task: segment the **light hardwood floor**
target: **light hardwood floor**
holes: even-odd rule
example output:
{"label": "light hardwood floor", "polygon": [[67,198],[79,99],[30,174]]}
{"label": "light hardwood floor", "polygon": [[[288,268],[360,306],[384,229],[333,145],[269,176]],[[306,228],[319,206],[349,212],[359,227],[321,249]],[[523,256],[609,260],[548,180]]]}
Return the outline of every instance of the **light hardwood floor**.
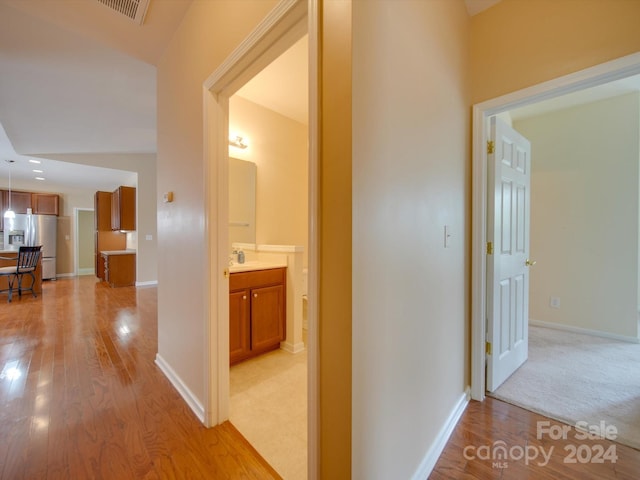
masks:
{"label": "light hardwood floor", "polygon": [[[280,478],[229,422],[211,429],[204,428],[153,362],[157,348],[156,289],[128,287],[112,289],[90,277],[45,282],[43,294],[34,300],[29,294],[7,305],[6,294],[0,296],[0,479],[21,479],[275,479]],[[484,403],[470,402],[430,477],[434,480],[451,479],[640,479],[640,451],[602,440],[588,442],[575,440],[575,432],[569,433],[564,441],[552,441],[547,434],[537,439],[537,422],[549,419],[488,397]],[[546,466],[536,465],[540,458],[526,465],[524,460],[507,459],[506,464],[494,465],[492,461],[466,457],[479,456],[477,448],[502,440],[510,447],[555,448],[550,461]],[[616,463],[566,463],[569,453],[564,448],[570,445],[587,445],[581,454],[595,456],[594,445],[615,446]]]}
{"label": "light hardwood floor", "polygon": [[15,296],[11,304],[6,303],[6,294],[0,296],[0,479],[46,479],[271,479],[280,477],[259,455],[230,423],[209,429],[204,428],[154,363],[157,346],[157,288],[111,288],[87,276],[44,283],[43,294],[34,299],[31,295]]}
{"label": "light hardwood floor", "polygon": [[[573,429],[560,433],[565,425],[534,413],[498,400],[488,398],[483,402],[473,401],[469,404],[429,478],[433,480],[457,479],[472,480],[498,479],[567,480],[571,479],[590,480],[602,479],[637,480],[640,476],[640,451],[605,439],[583,440],[581,435]],[[508,454],[504,460],[488,458],[498,442],[504,442]],[[538,456],[527,462],[526,456],[519,458],[528,449],[530,457]],[[548,464],[542,454],[550,454]],[[492,450],[481,449],[488,445]],[[606,453],[617,455],[613,463],[613,456]]]}

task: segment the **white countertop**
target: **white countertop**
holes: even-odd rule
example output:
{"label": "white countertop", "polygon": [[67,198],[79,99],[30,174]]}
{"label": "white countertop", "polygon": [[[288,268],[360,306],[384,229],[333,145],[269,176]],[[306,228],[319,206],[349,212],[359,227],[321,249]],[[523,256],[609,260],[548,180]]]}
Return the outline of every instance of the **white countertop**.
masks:
{"label": "white countertop", "polygon": [[136,250],[116,250],[112,251],[101,251],[100,253],[103,255],[121,255],[132,254],[136,254]]}
{"label": "white countertop", "polygon": [[235,263],[229,267],[230,273],[244,272],[269,269],[287,267],[286,263],[279,263],[259,261],[251,261],[241,264]]}

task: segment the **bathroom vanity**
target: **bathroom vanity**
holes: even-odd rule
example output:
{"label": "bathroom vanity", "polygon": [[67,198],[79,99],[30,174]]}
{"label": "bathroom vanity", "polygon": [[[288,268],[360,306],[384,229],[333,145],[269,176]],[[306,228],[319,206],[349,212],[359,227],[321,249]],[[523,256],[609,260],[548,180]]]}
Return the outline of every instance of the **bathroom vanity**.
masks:
{"label": "bathroom vanity", "polygon": [[231,269],[229,280],[229,330],[230,364],[234,364],[247,359],[280,347],[280,342],[284,340],[286,335],[286,267],[278,267],[250,262],[254,264],[239,265]]}

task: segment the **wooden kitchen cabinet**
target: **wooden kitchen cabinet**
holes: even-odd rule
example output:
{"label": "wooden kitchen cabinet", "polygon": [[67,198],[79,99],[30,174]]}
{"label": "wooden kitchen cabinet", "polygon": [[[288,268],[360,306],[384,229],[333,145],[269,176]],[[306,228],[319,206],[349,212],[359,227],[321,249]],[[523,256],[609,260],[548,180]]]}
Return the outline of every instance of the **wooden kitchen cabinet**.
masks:
{"label": "wooden kitchen cabinet", "polygon": [[111,200],[111,230],[136,231],[136,224],[135,220],[136,214],[136,190],[134,187],[120,186],[112,193]]}
{"label": "wooden kitchen cabinet", "polygon": [[100,252],[104,262],[104,280],[112,287],[118,287],[131,286],[135,285],[136,275],[136,270],[135,266],[136,256],[134,252],[118,251]]}
{"label": "wooden kitchen cabinet", "polygon": [[10,204],[13,211],[17,214],[27,214],[30,207],[32,209],[31,192],[26,192],[11,190],[11,200],[9,203],[9,191],[4,191],[2,192],[4,200],[4,209],[8,208]]}
{"label": "wooden kitchen cabinet", "polygon": [[33,214],[50,215],[59,215],[59,195],[47,193],[31,193],[31,201]]}
{"label": "wooden kitchen cabinet", "polygon": [[280,342],[285,339],[286,327],[285,299],[286,291],[286,268],[271,269],[246,272],[232,273],[230,277],[229,329],[230,365],[280,347]]}
{"label": "wooden kitchen cabinet", "polygon": [[104,259],[100,253],[102,251],[114,251],[126,249],[126,235],[119,232],[111,230],[111,202],[112,192],[96,191],[94,198],[95,224],[95,271],[98,278],[105,280],[105,263]]}

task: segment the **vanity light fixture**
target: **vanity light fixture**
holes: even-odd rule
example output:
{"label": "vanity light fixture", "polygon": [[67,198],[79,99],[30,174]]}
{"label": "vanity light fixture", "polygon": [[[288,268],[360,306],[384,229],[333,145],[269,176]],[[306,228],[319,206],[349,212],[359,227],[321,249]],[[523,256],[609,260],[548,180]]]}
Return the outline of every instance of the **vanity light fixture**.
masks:
{"label": "vanity light fixture", "polygon": [[242,136],[235,136],[235,138],[230,138],[229,141],[229,145],[235,147],[242,149],[246,149],[249,145],[247,144]]}
{"label": "vanity light fixture", "polygon": [[12,219],[15,218],[15,212],[12,210],[11,205],[11,199],[12,195],[11,190],[11,168],[12,164],[16,161],[12,160],[4,160],[8,163],[9,167],[9,191],[8,189],[9,195],[9,208],[4,213],[4,218],[8,219]]}

